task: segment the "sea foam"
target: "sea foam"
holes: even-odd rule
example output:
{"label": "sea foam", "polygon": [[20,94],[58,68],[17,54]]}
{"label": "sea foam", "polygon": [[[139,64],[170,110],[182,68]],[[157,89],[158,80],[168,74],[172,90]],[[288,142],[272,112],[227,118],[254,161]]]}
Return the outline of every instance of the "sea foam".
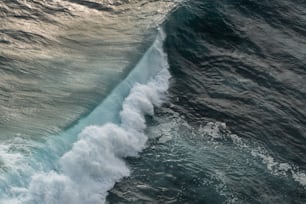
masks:
{"label": "sea foam", "polygon": [[116,123],[112,122],[101,125],[91,125],[84,128],[78,136],[78,140],[73,144],[71,149],[64,154],[58,161],[58,169],[45,172],[37,172],[33,174],[28,186],[22,189],[17,188],[18,192],[16,198],[6,200],[7,203],[42,203],[49,204],[72,203],[76,204],[81,203],[102,203],[106,201],[107,191],[111,189],[115,183],[124,177],[129,176],[130,171],[124,160],[125,158],[137,156],[139,152],[145,148],[147,139],[148,139],[144,132],[146,126],[145,115],[153,115],[155,106],[161,105],[168,87],[168,83],[170,76],[168,69],[167,57],[163,50],[163,41],[166,35],[160,30],[156,41],[143,58],[154,55],[157,56],[150,60],[144,60],[148,63],[146,67],[140,60],[140,64],[143,68],[150,68],[155,64],[160,67],[159,71],[145,83],[134,82],[129,94],[124,100],[122,104],[122,108],[119,115],[120,122]]}

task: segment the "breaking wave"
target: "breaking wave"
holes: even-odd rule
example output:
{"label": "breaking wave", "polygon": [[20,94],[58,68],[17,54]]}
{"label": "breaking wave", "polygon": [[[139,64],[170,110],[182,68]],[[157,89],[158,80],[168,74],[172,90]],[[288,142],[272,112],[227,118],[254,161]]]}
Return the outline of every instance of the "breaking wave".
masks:
{"label": "breaking wave", "polygon": [[[123,102],[119,117],[119,123],[106,123],[102,125],[88,125],[78,136],[78,140],[73,144],[72,148],[61,157],[58,162],[58,169],[45,172],[37,172],[33,173],[28,186],[22,187],[15,187],[10,189],[12,195],[17,196],[4,201],[8,203],[99,203],[104,202],[107,195],[107,191],[111,189],[118,180],[129,175],[130,171],[128,167],[124,162],[124,158],[131,157],[135,157],[145,146],[147,138],[144,132],[146,126],[145,115],[153,115],[155,106],[161,105],[168,87],[168,81],[170,77],[166,55],[163,51],[162,47],[165,36],[161,29],[154,44],[147,52],[124,82],[118,86],[110,96],[117,95],[123,95],[122,88],[126,87],[126,83],[133,84],[130,92]],[[89,122],[92,117],[96,117],[101,107],[98,107],[88,118]],[[153,70],[154,75],[145,80]],[[143,77],[137,78],[133,78],[138,75]],[[102,103],[102,107],[106,108]]]}

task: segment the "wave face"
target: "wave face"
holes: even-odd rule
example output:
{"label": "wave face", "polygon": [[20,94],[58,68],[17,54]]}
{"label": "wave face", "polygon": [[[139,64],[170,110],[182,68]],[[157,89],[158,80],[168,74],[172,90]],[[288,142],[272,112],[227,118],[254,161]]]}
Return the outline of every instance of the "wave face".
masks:
{"label": "wave face", "polygon": [[[0,1],[0,163],[0,203],[16,198],[18,202],[52,202],[52,200],[40,200],[31,197],[32,176],[54,171],[61,177],[61,166],[59,161],[64,154],[71,150],[81,131],[91,125],[101,125],[107,123],[121,124],[119,115],[123,101],[128,94],[135,82],[146,84],[151,77],[155,76],[165,61],[160,54],[161,38],[155,44],[156,29],[178,2],[133,0],[129,1],[116,0],[112,1],[97,0],[79,1],[52,0],[48,1],[24,0],[8,1]],[[53,200],[56,204],[61,201]],[[151,47],[153,42],[155,47]]]}
{"label": "wave face", "polygon": [[133,172],[130,177],[117,184],[108,197],[110,203],[245,203],[306,203],[306,165],[305,161],[306,149],[306,108],[305,103],[306,89],[305,85],[306,75],[306,33],[305,16],[306,6],[304,1],[257,1],[249,0],[237,1],[215,0],[193,0],[184,2],[168,19],[165,25],[167,35],[166,46],[172,78],[169,91],[170,101],[157,110],[154,118],[150,120],[148,128],[149,146],[141,155],[139,159],[127,159]]}
{"label": "wave face", "polygon": [[[147,138],[144,132],[146,126],[145,115],[153,115],[154,111],[154,106],[160,106],[164,98],[164,95],[168,88],[168,82],[170,75],[168,68],[167,58],[162,49],[163,46],[164,34],[161,29],[155,42],[124,81],[119,84],[103,103],[92,112],[87,118],[83,119],[87,124],[93,117],[95,122],[112,121],[108,116],[103,114],[100,110],[111,109],[111,114],[116,115],[120,111],[118,119],[114,119],[113,123],[108,122],[101,125],[95,125],[87,126],[78,136],[77,141],[73,144],[72,148],[59,158],[56,171],[49,167],[38,169],[34,165],[30,171],[21,166],[20,171],[29,171],[18,175],[11,175],[11,177],[18,177],[24,181],[14,184],[14,178],[10,179],[11,182],[8,189],[2,189],[2,192],[7,192],[7,195],[0,201],[6,203],[99,203],[104,203],[107,195],[107,191],[111,189],[115,183],[124,177],[128,176],[130,172],[123,159],[127,157],[135,157],[145,146]],[[46,146],[41,148],[49,153],[44,155],[37,151],[35,163],[41,163],[45,160],[52,161],[52,156],[57,153],[48,148],[61,145],[52,140],[51,147]],[[114,99],[122,106],[122,110],[114,110]],[[84,126],[81,121],[74,129],[79,129],[79,126]],[[132,87],[129,93],[129,91],[128,86]],[[122,104],[120,97],[124,99]],[[67,138],[61,138],[61,140],[67,140]],[[51,169],[46,172],[46,168]],[[124,97],[128,93],[128,97]]]}
{"label": "wave face", "polygon": [[[175,5],[175,2],[154,1],[150,2],[142,0],[123,1],[119,0],[108,1],[104,0],[73,1],[57,0],[44,1],[30,0],[24,1],[20,0],[12,1],[5,0],[0,2],[0,16],[1,20],[0,31],[0,118],[1,141],[16,138],[28,140],[42,140],[51,135],[56,134],[69,127],[79,119],[90,113],[129,72],[152,43],[155,37],[155,29]],[[14,141],[6,141],[11,144]]]}

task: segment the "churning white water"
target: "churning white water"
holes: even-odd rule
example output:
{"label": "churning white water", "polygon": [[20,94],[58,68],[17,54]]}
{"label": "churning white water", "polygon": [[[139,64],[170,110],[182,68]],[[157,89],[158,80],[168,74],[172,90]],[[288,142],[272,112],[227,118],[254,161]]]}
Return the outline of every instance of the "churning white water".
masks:
{"label": "churning white water", "polygon": [[[23,169],[27,161],[19,161],[20,168],[17,174],[21,174],[20,178],[26,177],[23,182],[11,183],[6,186],[1,186],[2,190],[7,192],[10,197],[2,198],[2,202],[7,203],[44,203],[48,204],[73,203],[104,203],[107,195],[107,191],[111,189],[118,180],[131,174],[128,167],[123,160],[127,157],[136,156],[145,146],[148,137],[143,133],[146,127],[145,120],[145,115],[153,115],[154,110],[154,106],[159,106],[162,102],[168,87],[168,82],[170,75],[168,68],[167,57],[163,50],[163,41],[166,35],[160,30],[155,41],[126,79],[120,83],[103,103],[98,107],[86,118],[82,120],[60,137],[51,138],[42,149],[32,158],[41,163],[41,167],[35,166]],[[15,182],[12,178],[17,175],[10,175],[10,181]],[[77,135],[74,134],[81,130]]]}

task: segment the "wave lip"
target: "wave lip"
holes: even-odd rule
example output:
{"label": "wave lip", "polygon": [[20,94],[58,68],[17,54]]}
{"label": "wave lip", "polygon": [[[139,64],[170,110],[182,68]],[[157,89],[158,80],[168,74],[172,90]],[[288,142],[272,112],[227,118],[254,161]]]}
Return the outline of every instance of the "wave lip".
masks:
{"label": "wave lip", "polygon": [[[129,175],[130,171],[124,161],[126,157],[136,156],[145,146],[148,137],[143,133],[146,127],[145,120],[145,115],[153,115],[155,106],[161,105],[168,87],[169,75],[167,57],[162,48],[165,35],[160,29],[157,39],[158,43],[154,43],[150,50],[149,56],[153,55],[161,56],[153,59],[156,61],[148,60],[152,64],[142,68],[148,69],[155,64],[162,67],[148,82],[143,84],[136,82],[123,102],[120,114],[120,121],[117,125],[115,122],[102,125],[92,125],[85,128],[79,135],[78,141],[73,144],[72,149],[63,155],[59,161],[59,170],[34,174],[28,188],[26,189],[19,189],[19,196],[14,200],[9,202],[20,203],[87,203],[98,203],[105,202],[107,191],[111,189],[118,180]],[[141,67],[144,64],[140,63]]]}

